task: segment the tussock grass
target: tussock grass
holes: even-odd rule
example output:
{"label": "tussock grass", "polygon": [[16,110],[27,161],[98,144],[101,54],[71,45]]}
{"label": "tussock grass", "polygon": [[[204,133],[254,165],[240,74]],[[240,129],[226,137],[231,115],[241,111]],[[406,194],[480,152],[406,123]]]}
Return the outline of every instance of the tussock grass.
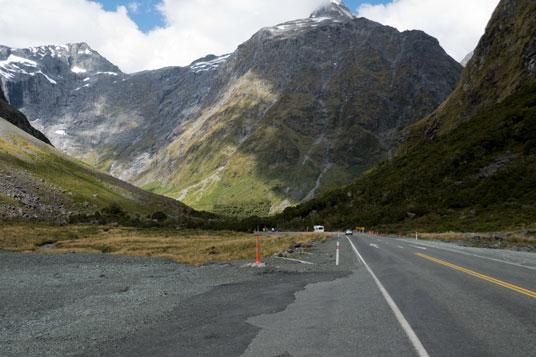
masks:
{"label": "tussock grass", "polygon": [[[26,225],[0,226],[0,249],[19,252],[60,253],[74,252],[79,253],[105,253],[121,255],[150,256],[169,258],[187,264],[201,265],[209,261],[221,261],[255,259],[255,235],[246,233],[223,231],[178,230],[167,228],[150,229],[112,228],[105,226],[71,226],[67,227]],[[267,257],[279,252],[287,250],[291,245],[299,243],[307,243],[314,240],[319,241],[325,241],[329,234],[309,233],[304,234],[273,236],[260,236],[260,249],[261,257]],[[42,248],[46,244],[46,249]]]}

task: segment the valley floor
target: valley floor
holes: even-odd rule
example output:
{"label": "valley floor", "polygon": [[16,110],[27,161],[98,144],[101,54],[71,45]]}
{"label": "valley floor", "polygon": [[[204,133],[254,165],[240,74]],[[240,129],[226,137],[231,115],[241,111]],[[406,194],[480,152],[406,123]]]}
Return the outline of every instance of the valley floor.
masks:
{"label": "valley floor", "polygon": [[[536,253],[463,247],[456,244],[360,234],[347,237],[335,234],[289,256],[262,258],[263,266],[252,266],[254,259],[207,263],[201,266],[185,265],[165,258],[79,253],[39,254],[0,251],[0,350],[4,356],[314,356],[339,355],[425,356],[412,344],[370,271],[374,271],[427,350],[432,356],[467,355],[525,355],[536,347],[529,337],[535,334]],[[261,247],[276,244],[278,234],[261,235]],[[340,242],[340,266],[335,265],[336,241]]]}
{"label": "valley floor", "polygon": [[260,268],[247,266],[255,260],[212,263],[202,266],[185,265],[163,258],[134,257],[105,254],[25,254],[0,251],[0,348],[3,356],[60,356],[73,355],[102,356],[124,355],[227,356],[240,355],[260,330],[246,322],[249,317],[281,310],[294,301],[294,293],[311,283],[332,280],[347,275],[347,269],[329,263],[334,262],[334,251],[326,252],[327,244],[320,244],[321,248],[314,254],[302,254],[315,265],[274,257],[263,260],[268,266]]}

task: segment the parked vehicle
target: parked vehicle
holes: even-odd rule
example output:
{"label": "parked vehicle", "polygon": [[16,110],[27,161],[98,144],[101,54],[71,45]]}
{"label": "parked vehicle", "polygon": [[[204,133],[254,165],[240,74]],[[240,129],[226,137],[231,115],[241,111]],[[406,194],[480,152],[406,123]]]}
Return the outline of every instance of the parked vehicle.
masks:
{"label": "parked vehicle", "polygon": [[316,225],[312,228],[314,228],[314,232],[324,232],[324,226],[320,225]]}

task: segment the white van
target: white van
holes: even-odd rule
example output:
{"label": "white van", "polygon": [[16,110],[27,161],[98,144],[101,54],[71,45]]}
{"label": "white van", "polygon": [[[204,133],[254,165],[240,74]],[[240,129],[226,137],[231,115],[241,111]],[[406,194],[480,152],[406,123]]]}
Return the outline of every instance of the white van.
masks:
{"label": "white van", "polygon": [[324,232],[324,226],[318,225],[316,225],[312,228],[314,228],[314,232]]}

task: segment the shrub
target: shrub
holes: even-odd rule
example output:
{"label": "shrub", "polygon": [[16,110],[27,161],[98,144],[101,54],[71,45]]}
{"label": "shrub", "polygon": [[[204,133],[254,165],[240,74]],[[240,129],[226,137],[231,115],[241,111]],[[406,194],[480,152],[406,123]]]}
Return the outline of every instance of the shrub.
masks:
{"label": "shrub", "polygon": [[158,211],[154,213],[153,213],[151,217],[153,219],[159,221],[157,222],[162,222],[166,220],[167,219],[167,215],[164,212]]}

